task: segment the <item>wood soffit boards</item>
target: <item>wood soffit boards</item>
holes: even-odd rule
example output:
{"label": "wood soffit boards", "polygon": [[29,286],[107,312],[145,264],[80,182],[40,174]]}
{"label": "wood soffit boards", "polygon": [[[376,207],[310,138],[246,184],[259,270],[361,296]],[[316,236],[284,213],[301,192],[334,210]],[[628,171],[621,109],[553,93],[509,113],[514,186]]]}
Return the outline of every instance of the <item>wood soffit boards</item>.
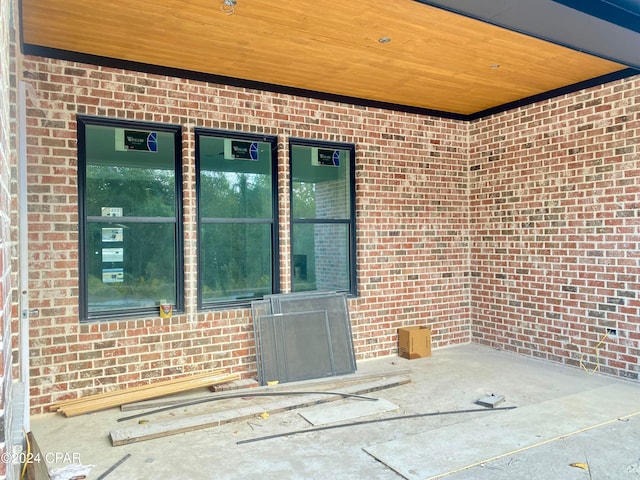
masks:
{"label": "wood soffit boards", "polygon": [[[411,0],[370,0],[339,2],[327,0],[238,0],[232,15],[221,11],[222,0],[101,0],[21,0],[22,45],[24,53],[118,65],[126,68],[147,66],[157,71],[214,76],[211,81],[227,80],[232,83],[285,91],[307,92],[309,96],[346,97],[376,104],[398,106],[400,110],[430,111],[454,118],[471,118],[507,105],[512,105],[598,79],[629,75],[624,65],[583,53]],[[387,43],[379,42],[384,37],[392,39]]]}

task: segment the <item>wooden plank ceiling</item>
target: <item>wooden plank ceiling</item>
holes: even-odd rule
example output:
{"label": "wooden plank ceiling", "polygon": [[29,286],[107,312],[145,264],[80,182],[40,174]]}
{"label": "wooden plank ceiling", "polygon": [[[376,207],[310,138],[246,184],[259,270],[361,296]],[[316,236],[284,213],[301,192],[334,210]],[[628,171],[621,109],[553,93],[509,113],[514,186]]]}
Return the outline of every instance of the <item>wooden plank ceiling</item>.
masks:
{"label": "wooden plank ceiling", "polygon": [[40,52],[69,58],[78,53],[118,60],[220,76],[404,106],[468,116],[546,92],[624,70],[625,66],[411,0],[368,0],[337,2],[330,0],[238,0],[230,15],[222,0],[21,0],[22,41],[26,53]]}

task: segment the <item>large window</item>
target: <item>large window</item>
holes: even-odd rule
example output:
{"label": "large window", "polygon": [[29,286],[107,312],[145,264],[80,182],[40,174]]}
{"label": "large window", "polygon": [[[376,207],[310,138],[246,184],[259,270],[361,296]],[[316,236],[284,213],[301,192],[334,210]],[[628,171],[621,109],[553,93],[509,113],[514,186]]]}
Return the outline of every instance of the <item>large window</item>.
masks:
{"label": "large window", "polygon": [[291,183],[291,248],[292,291],[338,291],[356,295],[355,218],[354,145],[320,142],[290,139]]}
{"label": "large window", "polygon": [[248,304],[252,300],[278,291],[277,221],[276,189],[277,181],[275,163],[277,156],[277,137],[196,129],[196,150],[199,241],[199,308],[228,306]]}
{"label": "large window", "polygon": [[183,309],[183,265],[180,157],[181,147],[181,130],[179,126],[131,122],[89,117],[78,117],[78,174],[80,233],[80,311],[82,320],[102,319],[147,314],[157,314],[160,302],[171,303],[177,312]]}

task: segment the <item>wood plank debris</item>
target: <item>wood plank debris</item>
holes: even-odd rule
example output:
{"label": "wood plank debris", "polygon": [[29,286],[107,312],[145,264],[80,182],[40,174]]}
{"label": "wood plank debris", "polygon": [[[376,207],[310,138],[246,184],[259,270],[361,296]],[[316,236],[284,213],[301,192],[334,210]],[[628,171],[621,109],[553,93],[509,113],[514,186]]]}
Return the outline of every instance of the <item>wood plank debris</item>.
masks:
{"label": "wood plank debris", "polygon": [[[252,419],[260,415],[266,414],[271,415],[277,413],[333,401],[341,399],[340,395],[332,396],[310,394],[309,396],[291,398],[265,403],[257,404],[242,408],[172,420],[159,423],[148,423],[110,432],[111,441],[113,446],[125,445],[151,439],[213,427],[232,422]],[[353,385],[340,389],[337,393],[358,395],[402,385],[410,382],[410,378],[406,376],[394,376],[373,381]]]}
{"label": "wood plank debris", "polygon": [[63,400],[55,403],[50,406],[50,411],[57,411],[60,406],[65,406],[85,402],[87,398],[96,399],[104,398],[121,395],[124,391],[131,392],[137,392],[153,388],[164,383],[176,383],[203,377],[215,374],[213,375],[223,374],[223,370],[218,369],[211,372],[204,372],[187,376],[180,377],[162,382],[151,383],[133,387],[123,390],[115,390],[93,395],[89,397],[81,397],[73,399]]}
{"label": "wood plank debris", "polygon": [[246,399],[260,397],[288,397],[298,395],[308,396],[316,394],[319,395],[328,395],[339,396],[343,398],[354,398],[362,400],[377,402],[379,399],[367,396],[346,394],[330,391],[275,391],[263,393],[253,393],[248,396],[246,392],[240,393],[233,393],[215,397],[213,396],[203,400],[197,400],[185,402],[181,404],[163,407],[157,409],[120,418],[117,420],[118,422],[130,420],[160,413],[178,408],[187,408],[196,405],[200,405],[204,403],[208,403],[212,401],[236,398],[244,398]]}
{"label": "wood plank debris", "polygon": [[235,374],[226,374],[221,368],[210,372],[206,372],[164,381],[127,388],[55,403],[51,407],[51,411],[61,412],[67,417],[89,413],[134,402],[151,399],[213,385],[237,380],[239,376]]}
{"label": "wood plank debris", "polygon": [[209,389],[213,392],[226,392],[234,390],[246,389],[251,388],[256,388],[260,385],[256,379],[250,378],[252,379],[243,379],[225,383],[210,386]]}
{"label": "wood plank debris", "polygon": [[192,401],[198,398],[210,398],[219,393],[225,393],[238,390],[246,390],[259,387],[257,380],[249,378],[250,379],[243,379],[210,385],[209,390],[214,393],[200,397],[195,397],[191,394],[178,396],[173,396],[130,403],[122,404],[119,409],[124,412],[129,411],[150,409],[168,406]]}
{"label": "wood plank debris", "polygon": [[[367,380],[371,380],[394,376],[407,375],[411,373],[410,369],[395,368],[390,370],[379,372],[362,374],[360,373],[322,379],[315,379],[292,382],[270,386],[251,386],[258,382],[252,381],[249,387],[245,387],[238,390],[238,394],[246,391],[247,397],[257,393],[284,390],[312,388],[329,385],[333,388],[338,388]],[[122,412],[152,409],[199,400],[205,400],[219,395],[221,396],[229,392],[216,392],[207,395],[197,396],[175,396],[159,399],[154,399],[143,401],[124,404],[120,406]],[[229,382],[233,385],[237,382]]]}

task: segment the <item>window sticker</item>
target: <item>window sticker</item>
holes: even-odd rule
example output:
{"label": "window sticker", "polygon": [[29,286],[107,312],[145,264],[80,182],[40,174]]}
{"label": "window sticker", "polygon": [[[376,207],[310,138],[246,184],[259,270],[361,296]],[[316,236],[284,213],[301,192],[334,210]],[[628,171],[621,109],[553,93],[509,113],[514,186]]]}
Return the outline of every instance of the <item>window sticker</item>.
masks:
{"label": "window sticker", "polygon": [[122,217],[123,215],[123,208],[121,207],[101,207],[101,216],[106,217]]}
{"label": "window sticker", "polygon": [[339,167],[340,163],[340,150],[332,150],[313,148],[312,151],[312,166],[326,166]]}
{"label": "window sticker", "polygon": [[113,268],[111,269],[102,269],[102,279],[103,283],[124,283],[124,272],[123,268]]}
{"label": "window sticker", "polygon": [[103,263],[106,262],[123,262],[123,248],[102,248],[102,259]]}
{"label": "window sticker", "polygon": [[115,129],[115,151],[137,151],[158,152],[158,147],[157,132],[150,132],[120,129]]}
{"label": "window sticker", "polygon": [[258,149],[259,145],[258,142],[252,142],[228,139],[225,139],[224,144],[224,156],[225,160],[247,160],[258,161]]}
{"label": "window sticker", "polygon": [[123,242],[123,228],[102,228],[102,241],[106,243],[113,242]]}

